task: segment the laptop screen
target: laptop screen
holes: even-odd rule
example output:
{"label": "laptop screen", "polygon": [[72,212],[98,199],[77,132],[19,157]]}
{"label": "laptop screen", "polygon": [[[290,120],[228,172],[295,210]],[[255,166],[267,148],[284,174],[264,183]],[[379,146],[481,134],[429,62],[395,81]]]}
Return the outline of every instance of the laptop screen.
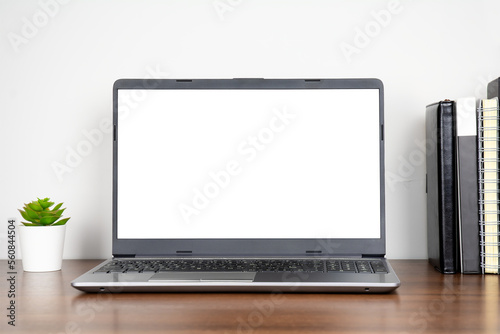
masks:
{"label": "laptop screen", "polygon": [[233,88],[177,89],[155,87],[151,89],[143,85],[117,89],[115,99],[116,144],[115,149],[115,239],[381,239],[381,234],[381,135],[380,92],[378,88],[286,89]]}

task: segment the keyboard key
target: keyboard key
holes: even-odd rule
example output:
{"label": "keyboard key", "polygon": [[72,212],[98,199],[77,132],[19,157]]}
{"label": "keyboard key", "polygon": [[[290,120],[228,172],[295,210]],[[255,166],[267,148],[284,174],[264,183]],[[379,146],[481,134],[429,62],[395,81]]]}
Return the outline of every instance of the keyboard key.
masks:
{"label": "keyboard key", "polygon": [[354,261],[348,260],[343,260],[345,261],[341,261],[341,267],[343,272],[355,272],[355,266]]}
{"label": "keyboard key", "polygon": [[386,270],[385,266],[382,261],[372,261],[370,262],[374,272],[377,273],[387,273],[387,268]]}
{"label": "keyboard key", "polygon": [[368,261],[356,261],[357,271],[360,273],[372,273],[371,267]]}

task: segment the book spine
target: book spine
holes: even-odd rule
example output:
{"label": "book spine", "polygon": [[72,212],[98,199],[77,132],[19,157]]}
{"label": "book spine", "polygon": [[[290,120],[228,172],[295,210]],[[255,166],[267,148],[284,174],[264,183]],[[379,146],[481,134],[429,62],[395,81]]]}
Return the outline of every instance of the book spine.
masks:
{"label": "book spine", "polygon": [[455,125],[453,107],[454,101],[445,101],[441,103],[441,115],[439,124],[440,128],[439,134],[440,150],[441,155],[440,160],[441,167],[439,171],[441,180],[439,201],[441,201],[440,205],[442,209],[440,219],[441,247],[443,267],[443,272],[448,273],[454,273],[458,272],[457,245],[458,240],[457,236],[456,197],[456,190],[455,177],[456,173],[455,142]]}
{"label": "book spine", "polygon": [[456,140],[457,171],[458,219],[459,242],[460,248],[459,255],[462,273],[467,274],[481,274],[480,257],[480,240],[478,202],[478,174],[477,163],[478,161],[476,109],[476,99],[472,97],[463,98],[457,99],[455,104],[456,126],[457,135]]}
{"label": "book spine", "polygon": [[454,101],[445,100],[438,103],[427,106],[426,115],[426,134],[427,142],[433,147],[427,151],[427,202],[428,248],[429,262],[438,270],[443,273],[456,273],[459,269],[458,253],[457,224],[456,181],[455,131],[454,108]]}

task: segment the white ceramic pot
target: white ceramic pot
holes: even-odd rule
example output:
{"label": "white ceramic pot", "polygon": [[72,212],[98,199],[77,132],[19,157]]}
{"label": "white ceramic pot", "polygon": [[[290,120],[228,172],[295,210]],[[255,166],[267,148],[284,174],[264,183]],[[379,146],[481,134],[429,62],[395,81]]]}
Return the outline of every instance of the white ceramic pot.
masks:
{"label": "white ceramic pot", "polygon": [[22,257],[22,262],[24,271],[35,272],[56,271],[61,269],[66,225],[48,226],[28,226],[20,225],[18,227],[21,253]]}

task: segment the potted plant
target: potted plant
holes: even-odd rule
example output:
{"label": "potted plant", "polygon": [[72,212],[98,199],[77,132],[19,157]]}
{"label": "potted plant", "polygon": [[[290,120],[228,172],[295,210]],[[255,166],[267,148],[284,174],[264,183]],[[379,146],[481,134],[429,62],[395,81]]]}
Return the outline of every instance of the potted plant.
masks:
{"label": "potted plant", "polygon": [[66,223],[70,218],[61,219],[61,216],[65,209],[61,209],[63,203],[58,204],[51,209],[54,204],[49,198],[39,199],[24,205],[23,209],[18,210],[27,222],[21,221],[22,225],[19,225],[19,234],[20,238],[23,269],[26,271],[40,272],[47,271],[55,271],[61,269]]}

